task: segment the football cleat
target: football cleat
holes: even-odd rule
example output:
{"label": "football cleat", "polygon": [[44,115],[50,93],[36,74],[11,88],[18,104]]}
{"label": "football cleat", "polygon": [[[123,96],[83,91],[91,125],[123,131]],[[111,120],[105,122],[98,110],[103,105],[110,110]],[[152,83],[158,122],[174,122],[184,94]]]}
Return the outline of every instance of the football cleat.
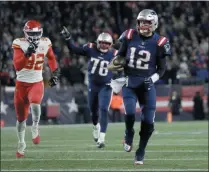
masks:
{"label": "football cleat", "polygon": [[137,158],[136,156],[134,164],[137,165],[143,165],[143,161],[137,160]]}
{"label": "football cleat", "polygon": [[98,140],[97,145],[97,147],[100,148],[104,148],[105,147],[105,143],[103,142],[99,142]]}
{"label": "football cleat", "polygon": [[126,132],[128,131],[125,132],[125,136],[123,142],[123,146],[125,151],[127,152],[131,152],[133,145],[134,131],[133,129],[131,133]]}
{"label": "football cleat", "polygon": [[19,158],[23,158],[24,156],[25,155],[18,152],[16,152],[16,157]]}
{"label": "football cleat", "polygon": [[145,153],[144,149],[143,151],[138,148],[135,154],[135,160],[134,164],[137,165],[143,165],[143,162]]}
{"label": "football cleat", "polygon": [[95,126],[93,126],[93,134],[92,132],[94,140],[96,142],[97,142],[100,134],[100,124],[99,123]]}
{"label": "football cleat", "polygon": [[24,156],[24,152],[26,148],[26,146],[25,142],[21,142],[23,143],[19,142],[18,145],[18,149],[16,153],[16,157],[19,158],[23,158]]}
{"label": "football cleat", "polygon": [[40,142],[40,136],[39,134],[36,138],[32,139],[32,142],[35,144],[39,144]]}
{"label": "football cleat", "polygon": [[32,126],[31,130],[32,134],[32,142],[35,144],[39,144],[40,142],[40,136],[38,127],[36,127]]}

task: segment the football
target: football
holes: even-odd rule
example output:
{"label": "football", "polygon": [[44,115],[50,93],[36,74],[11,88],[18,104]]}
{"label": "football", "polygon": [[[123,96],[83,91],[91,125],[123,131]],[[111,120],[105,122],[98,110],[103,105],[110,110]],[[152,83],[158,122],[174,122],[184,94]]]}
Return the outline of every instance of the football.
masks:
{"label": "football", "polygon": [[125,64],[125,58],[121,56],[118,56],[113,59],[113,64],[116,66],[120,66],[118,65],[124,66]]}

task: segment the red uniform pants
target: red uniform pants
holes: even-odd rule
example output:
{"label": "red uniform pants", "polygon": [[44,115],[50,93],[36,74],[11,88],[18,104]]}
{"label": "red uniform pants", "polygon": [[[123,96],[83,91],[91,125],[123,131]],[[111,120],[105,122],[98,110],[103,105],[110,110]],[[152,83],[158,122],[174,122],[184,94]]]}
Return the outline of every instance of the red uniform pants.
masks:
{"label": "red uniform pants", "polygon": [[21,122],[27,119],[30,106],[31,103],[40,104],[42,100],[44,91],[44,88],[43,81],[38,82],[34,83],[28,83],[17,81],[16,80],[16,84],[14,96],[14,102],[17,119],[20,123]]}

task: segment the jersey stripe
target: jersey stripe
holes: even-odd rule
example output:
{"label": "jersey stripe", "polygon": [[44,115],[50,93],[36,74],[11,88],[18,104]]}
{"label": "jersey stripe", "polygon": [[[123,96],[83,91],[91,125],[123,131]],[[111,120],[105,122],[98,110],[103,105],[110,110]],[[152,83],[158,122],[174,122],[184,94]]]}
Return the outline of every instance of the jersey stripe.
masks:
{"label": "jersey stripe", "polygon": [[91,48],[93,47],[93,43],[88,43],[88,47]]}
{"label": "jersey stripe", "polygon": [[115,57],[118,52],[118,50],[114,50],[113,56],[114,55]]}
{"label": "jersey stripe", "polygon": [[20,48],[20,46],[16,44],[12,44],[12,48]]}
{"label": "jersey stripe", "polygon": [[164,45],[164,44],[167,40],[167,38],[165,37],[161,37],[158,41],[158,46]]}
{"label": "jersey stripe", "polygon": [[131,40],[133,35],[134,30],[135,29],[131,29],[130,38]]}
{"label": "jersey stripe", "polygon": [[127,29],[126,35],[127,39],[132,39],[133,32],[134,30],[133,29],[129,29],[128,31]]}

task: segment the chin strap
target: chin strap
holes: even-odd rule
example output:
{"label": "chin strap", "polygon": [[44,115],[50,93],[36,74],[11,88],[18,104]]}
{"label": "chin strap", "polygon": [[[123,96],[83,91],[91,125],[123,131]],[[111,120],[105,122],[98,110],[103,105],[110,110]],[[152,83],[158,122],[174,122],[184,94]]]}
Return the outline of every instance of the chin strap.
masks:
{"label": "chin strap", "polygon": [[98,48],[99,51],[103,53],[109,52],[107,51],[110,49],[106,49],[104,50],[100,48]]}

